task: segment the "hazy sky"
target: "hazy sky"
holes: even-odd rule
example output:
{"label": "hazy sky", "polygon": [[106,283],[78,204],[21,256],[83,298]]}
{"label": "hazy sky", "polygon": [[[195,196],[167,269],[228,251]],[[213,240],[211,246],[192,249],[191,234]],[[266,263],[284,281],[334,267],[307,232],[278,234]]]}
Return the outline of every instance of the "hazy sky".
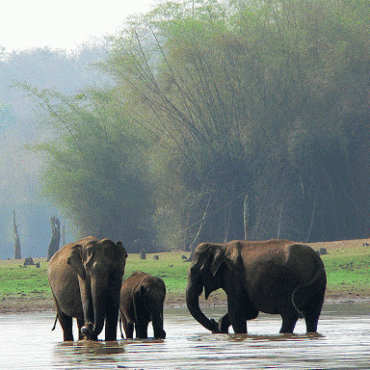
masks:
{"label": "hazy sky", "polygon": [[102,0],[98,1],[88,0],[65,0],[61,1],[51,0],[8,0],[1,3],[0,46],[4,46],[7,52],[15,50],[49,46],[53,48],[72,49],[95,36],[101,36],[114,33],[129,15],[149,10],[151,5],[155,4],[155,0]]}

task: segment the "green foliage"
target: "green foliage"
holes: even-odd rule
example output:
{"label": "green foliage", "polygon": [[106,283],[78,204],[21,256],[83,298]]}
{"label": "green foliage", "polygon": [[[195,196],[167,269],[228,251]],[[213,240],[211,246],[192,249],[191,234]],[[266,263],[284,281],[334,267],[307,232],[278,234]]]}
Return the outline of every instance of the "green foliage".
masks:
{"label": "green foliage", "polygon": [[150,190],[146,182],[146,167],[142,155],[145,150],[145,143],[135,132],[124,118],[111,108],[114,102],[110,91],[89,91],[70,97],[48,91],[40,92],[34,91],[50,115],[48,123],[52,123],[56,129],[54,135],[56,139],[39,145],[36,149],[46,153],[49,160],[44,175],[45,192],[77,223],[81,235],[93,235],[97,237],[109,237],[115,240],[121,240],[129,251],[135,248],[136,244],[145,246],[150,240],[151,235],[150,218],[153,211]]}
{"label": "green foliage", "polygon": [[122,36],[115,38],[106,68],[117,80],[123,99],[129,103],[135,121],[159,138],[153,145],[152,154],[157,159],[154,171],[157,188],[157,221],[165,223],[161,236],[164,244],[187,245],[193,239],[210,198],[210,203],[199,239],[217,241],[243,237],[242,200],[247,193],[251,203],[250,227],[252,238],[282,237],[301,240],[324,240],[363,236],[370,225],[365,209],[369,209],[368,192],[365,188],[369,178],[369,155],[364,152],[368,135],[369,115],[367,77],[370,59],[369,30],[369,8],[365,3],[354,1],[301,1],[240,2],[190,1],[165,3],[128,26]]}

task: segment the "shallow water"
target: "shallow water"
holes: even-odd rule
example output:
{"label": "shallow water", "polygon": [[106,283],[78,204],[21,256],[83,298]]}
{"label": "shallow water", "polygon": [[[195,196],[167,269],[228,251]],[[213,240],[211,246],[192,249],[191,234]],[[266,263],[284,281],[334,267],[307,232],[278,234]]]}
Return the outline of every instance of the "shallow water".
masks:
{"label": "shallow water", "polygon": [[[165,328],[168,338],[159,341],[149,340],[120,340],[116,342],[83,342],[63,343],[60,326],[53,332],[51,332],[55,316],[51,313],[11,314],[0,315],[0,340],[1,369],[182,369],[295,369],[370,369],[370,305],[325,305],[319,324],[319,335],[306,335],[304,321],[299,320],[294,335],[278,335],[281,323],[279,315],[261,315],[255,320],[248,322],[249,335],[224,334],[211,334],[197,323],[188,313],[186,309],[171,309],[165,311]],[[211,315],[217,319],[222,312]]]}

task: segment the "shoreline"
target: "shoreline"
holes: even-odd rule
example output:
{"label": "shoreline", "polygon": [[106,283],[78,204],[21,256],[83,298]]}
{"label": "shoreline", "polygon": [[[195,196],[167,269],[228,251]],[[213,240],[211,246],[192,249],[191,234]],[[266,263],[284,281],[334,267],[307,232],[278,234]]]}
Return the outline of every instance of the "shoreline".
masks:
{"label": "shoreline", "polygon": [[[370,278],[361,270],[368,267],[368,260],[370,253],[370,239],[345,240],[326,242],[308,243],[316,251],[323,249],[323,260],[327,268],[327,275],[332,274],[330,282],[327,286],[324,304],[370,304]],[[0,260],[1,272],[3,287],[0,297],[0,313],[13,313],[47,311],[56,312],[50,289],[48,285],[46,272],[47,264],[45,258],[33,258],[34,262],[38,262],[42,265],[40,269],[28,268],[18,268],[23,267],[22,260]],[[137,270],[145,271],[150,274],[171,279],[167,292],[165,303],[165,308],[178,307],[186,307],[184,277],[188,268],[183,262],[183,251],[160,252],[160,260],[155,262],[152,254],[148,254],[146,260],[141,260],[138,254],[130,254],[130,272]],[[199,303],[207,309],[217,306],[227,306],[226,294],[220,289],[211,294],[207,302],[201,295]],[[7,280],[12,280],[11,286],[7,285]]]}
{"label": "shoreline", "polygon": [[[39,296],[41,295],[23,295],[19,296],[15,295],[4,296],[0,298],[0,314],[9,314],[37,312],[54,312],[56,311],[53,299],[47,295]],[[370,304],[370,295],[365,295],[352,292],[343,293],[332,292],[328,291],[325,297],[324,305],[343,304]],[[218,307],[227,307],[226,295],[222,292],[216,292],[206,301],[202,295],[200,298],[200,305],[207,308]],[[166,298],[164,307],[168,309],[171,308],[185,308],[186,304],[185,295],[177,292],[168,292]]]}

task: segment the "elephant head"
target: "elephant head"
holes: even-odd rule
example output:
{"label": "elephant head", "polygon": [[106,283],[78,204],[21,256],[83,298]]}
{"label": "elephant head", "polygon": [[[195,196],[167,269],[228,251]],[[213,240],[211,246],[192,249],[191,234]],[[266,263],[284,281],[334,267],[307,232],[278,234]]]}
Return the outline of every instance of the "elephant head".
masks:
{"label": "elephant head", "polygon": [[193,262],[189,269],[188,276],[188,282],[186,290],[186,300],[187,306],[191,314],[199,323],[212,332],[219,332],[218,324],[213,319],[209,319],[204,315],[199,306],[199,297],[204,289],[206,300],[212,292],[223,287],[223,271],[229,261],[226,257],[224,245],[214,244],[202,243],[197,247],[193,258]]}
{"label": "elephant head", "polygon": [[90,238],[84,243],[74,245],[68,258],[67,262],[77,274],[80,288],[82,305],[84,316],[84,325],[81,330],[86,339],[96,340],[103,328],[105,321],[105,340],[116,340],[116,335],[120,295],[120,291],[127,255],[126,251],[121,242],[115,243],[108,239],[98,240],[94,238]]}

